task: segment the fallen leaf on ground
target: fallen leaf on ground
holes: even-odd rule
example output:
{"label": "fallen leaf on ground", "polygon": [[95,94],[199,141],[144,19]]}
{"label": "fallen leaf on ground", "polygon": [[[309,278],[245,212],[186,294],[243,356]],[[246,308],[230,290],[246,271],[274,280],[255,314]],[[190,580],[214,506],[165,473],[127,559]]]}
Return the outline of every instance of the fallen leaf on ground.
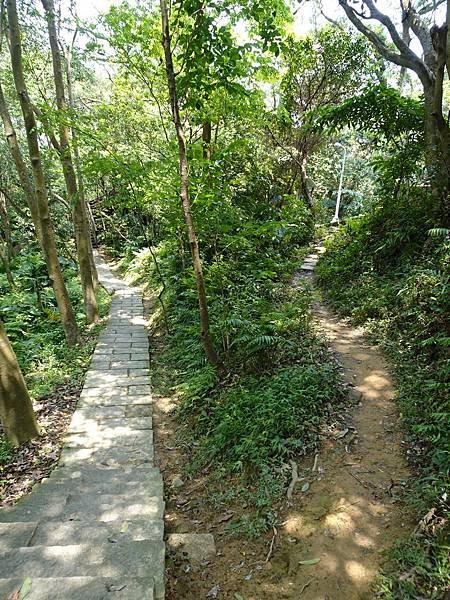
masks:
{"label": "fallen leaf on ground", "polygon": [[224,522],[228,521],[233,517],[234,513],[233,512],[229,512],[224,514],[220,517],[218,518],[219,522]]}
{"label": "fallen leaf on ground", "polygon": [[338,432],[335,437],[338,439],[345,437],[349,431],[349,429],[348,427],[343,430]]}
{"label": "fallen leaf on ground", "polygon": [[218,585],[216,585],[208,591],[206,595],[207,598],[217,598],[220,591],[220,586]]}
{"label": "fallen leaf on ground", "polygon": [[311,559],[303,560],[299,561],[299,564],[304,565],[314,565],[320,562],[320,558],[315,558]]}

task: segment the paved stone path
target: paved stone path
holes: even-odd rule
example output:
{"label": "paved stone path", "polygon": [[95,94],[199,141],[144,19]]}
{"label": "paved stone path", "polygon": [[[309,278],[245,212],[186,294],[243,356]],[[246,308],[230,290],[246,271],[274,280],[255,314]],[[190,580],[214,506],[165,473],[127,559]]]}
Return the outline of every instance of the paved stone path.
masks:
{"label": "paved stone path", "polygon": [[[107,326],[100,336],[77,408],[73,416],[58,467],[47,480],[35,487],[32,493],[12,508],[0,509],[0,598],[23,598],[30,600],[159,600],[164,598],[163,488],[161,475],[153,465],[152,404],[148,374],[149,364],[148,341],[139,289],[130,287],[113,275],[104,261],[97,256],[99,278],[106,289],[115,290]],[[12,595],[21,587],[23,595]]]}

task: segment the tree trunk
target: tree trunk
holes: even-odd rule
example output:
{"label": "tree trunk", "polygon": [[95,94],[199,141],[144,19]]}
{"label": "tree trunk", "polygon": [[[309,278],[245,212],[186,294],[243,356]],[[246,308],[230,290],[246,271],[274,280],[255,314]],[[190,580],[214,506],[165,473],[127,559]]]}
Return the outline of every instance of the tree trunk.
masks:
{"label": "tree trunk", "polygon": [[440,103],[441,91],[435,87],[440,85],[438,78],[433,86],[424,86],[425,137],[426,151],[425,155],[428,174],[429,174],[432,192],[437,201],[440,214],[441,220],[443,226],[448,226],[450,222],[450,217],[448,197],[450,186],[450,164],[449,141],[449,129],[445,121],[442,116],[442,108],[436,105]]}
{"label": "tree trunk", "polygon": [[[68,345],[73,346],[79,342],[79,334],[74,312],[66,288],[59,263],[55,240],[55,235],[49,212],[46,186],[40,153],[36,123],[32,106],[28,93],[23,73],[21,41],[16,4],[15,0],[7,0],[7,7],[10,36],[10,52],[15,86],[19,98],[26,131],[29,154],[33,172],[34,190],[31,195],[36,199],[40,237],[50,279],[53,287]],[[21,178],[21,183],[25,184],[24,193],[29,193],[29,185]],[[17,158],[20,151],[17,146],[18,153],[13,157]],[[34,204],[32,200],[30,207]]]}
{"label": "tree trunk", "polygon": [[306,168],[307,162],[307,156],[302,156],[299,161],[300,188],[305,202],[308,208],[312,211],[313,207],[312,201],[308,186],[308,180]]}
{"label": "tree trunk", "polygon": [[188,163],[185,138],[180,116],[172,54],[168,10],[166,0],[160,0],[163,44],[167,79],[172,115],[178,141],[180,177],[180,193],[185,221],[187,229],[196,281],[198,295],[201,331],[201,337],[206,357],[211,364],[222,370],[223,368],[213,344],[209,324],[209,317],[202,265],[199,253],[198,243],[192,217],[189,190],[189,184]]}
{"label": "tree trunk", "polygon": [[0,257],[3,263],[8,283],[11,289],[15,288],[14,279],[11,271],[10,262],[13,253],[11,235],[11,230],[8,215],[5,195],[0,191],[0,222],[1,226],[0,231]]}
{"label": "tree trunk", "polygon": [[33,187],[28,174],[27,168],[20,149],[17,138],[8,109],[2,86],[0,81],[0,115],[3,123],[5,135],[10,152],[16,167],[20,183],[25,195],[31,213],[32,219],[36,232],[36,236],[42,247],[42,236],[41,232],[39,211]]}
{"label": "tree trunk", "polygon": [[0,258],[3,263],[4,268],[8,283],[11,290],[14,289],[15,285],[14,279],[12,273],[10,265],[10,257],[6,243],[5,243],[0,240]]}
{"label": "tree trunk", "polygon": [[207,120],[203,122],[202,133],[203,158],[210,161],[211,157],[212,151],[211,145],[212,135],[211,121]]}
{"label": "tree trunk", "polygon": [[13,445],[19,445],[39,435],[39,431],[36,419],[26,385],[15,355],[7,336],[3,325],[0,320],[0,415],[4,431],[7,438]]}
{"label": "tree trunk", "polygon": [[98,318],[98,309],[95,294],[92,270],[93,260],[91,256],[92,252],[86,207],[84,201],[79,194],[76,176],[71,154],[69,128],[66,124],[67,114],[67,107],[65,95],[61,54],[56,29],[54,5],[53,0],[41,0],[47,17],[48,30],[52,59],[57,108],[59,113],[60,157],[68,196],[73,213],[73,219],[78,260],[84,299],[86,318],[88,323],[95,322]]}
{"label": "tree trunk", "polygon": [[[95,292],[99,291],[99,280],[93,252],[92,241],[96,242],[95,224],[90,206],[86,197],[82,170],[76,130],[72,127],[72,137],[74,157],[76,176],[77,176],[79,199],[85,208],[87,220],[87,224],[89,235],[89,256],[91,263],[91,273]],[[72,53],[70,46],[67,52],[65,64],[66,66],[66,73],[69,107],[74,111],[75,103],[73,94],[72,77],[72,71],[71,67]],[[75,39],[75,33],[72,44]]]}
{"label": "tree trunk", "polygon": [[4,239],[6,246],[7,251],[10,258],[13,256],[13,245],[11,235],[11,228],[9,219],[8,214],[8,207],[6,197],[1,190],[0,193],[0,221],[2,225],[2,230]]}

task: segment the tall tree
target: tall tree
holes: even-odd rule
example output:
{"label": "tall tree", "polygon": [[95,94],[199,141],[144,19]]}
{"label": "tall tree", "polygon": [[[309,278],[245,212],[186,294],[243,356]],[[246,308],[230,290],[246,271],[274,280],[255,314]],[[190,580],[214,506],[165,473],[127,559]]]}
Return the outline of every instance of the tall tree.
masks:
{"label": "tall tree", "polygon": [[197,237],[192,216],[189,192],[189,168],[186,147],[186,142],[180,113],[172,51],[168,8],[166,0],[160,0],[163,43],[168,89],[172,115],[177,137],[179,153],[180,187],[180,193],[184,217],[187,229],[198,294],[201,331],[201,338],[208,361],[215,366],[221,366],[219,358],[214,346],[210,330],[208,308],[204,278]]}
{"label": "tall tree", "polygon": [[71,152],[69,127],[67,123],[67,106],[63,74],[62,60],[56,25],[54,4],[53,0],[42,0],[47,19],[48,32],[52,58],[54,83],[56,95],[56,102],[59,115],[59,138],[58,151],[62,166],[66,188],[72,210],[77,251],[87,322],[92,323],[98,319],[98,308],[95,293],[94,284],[92,250],[87,212],[84,199],[79,192],[78,185]]}
{"label": "tall tree", "polygon": [[308,116],[313,112],[339,103],[356,93],[367,83],[376,79],[380,68],[380,60],[364,36],[354,35],[340,27],[327,25],[318,30],[298,39],[290,35],[285,42],[281,56],[285,66],[284,73],[280,83],[280,104],[277,111],[277,131],[269,130],[274,141],[289,154],[293,172],[299,179],[300,194],[312,209],[312,195],[308,185],[307,166],[312,154],[318,150],[325,142],[324,135],[308,127]]}
{"label": "tall tree", "polygon": [[14,288],[14,279],[11,270],[10,262],[12,255],[12,250],[11,229],[8,216],[6,197],[0,189],[0,226],[1,224],[0,233],[0,259],[2,260],[9,285],[11,289]]}
{"label": "tall tree", "polygon": [[28,145],[28,149],[33,175],[34,189],[32,188],[28,178],[27,170],[18,145],[16,136],[4,97],[0,89],[0,110],[5,127],[6,134],[22,185],[30,205],[33,216],[36,220],[35,225],[45,258],[49,276],[53,287],[68,345],[76,345],[79,341],[79,334],[75,316],[64,281],[57,253],[54,230],[49,211],[46,185],[40,151],[36,122],[23,71],[21,36],[15,0],[7,0],[7,9],[10,38],[10,53],[15,87],[19,99],[24,121]]}
{"label": "tall tree", "polygon": [[0,320],[0,415],[4,431],[7,438],[13,445],[18,445],[39,435],[39,431],[31,400],[20,368],[2,322]]}
{"label": "tall tree", "polygon": [[[441,2],[424,2],[420,8],[415,7],[412,0],[404,0],[400,2],[401,9],[402,33],[398,30],[390,17],[380,11],[373,0],[362,0],[361,5],[357,7],[348,0],[339,0],[340,4],[355,27],[369,39],[381,55],[387,60],[403,68],[411,70],[416,74],[422,84],[424,96],[426,152],[427,166],[433,191],[439,203],[440,215],[444,225],[450,225],[450,205],[449,201],[450,181],[450,128],[444,112],[443,95],[445,72],[450,73],[450,50],[447,46],[450,14],[450,7],[447,11],[446,21],[442,26],[434,25],[430,27],[425,17]],[[389,37],[393,45],[389,45],[379,33],[364,21],[377,21]],[[421,56],[409,47],[412,33],[420,44],[422,51]]]}
{"label": "tall tree", "polygon": [[[89,232],[89,238],[90,248],[89,257],[91,261],[91,271],[93,280],[94,290],[96,293],[99,288],[99,281],[97,269],[92,248],[92,239],[96,240],[95,224],[89,203],[86,196],[78,142],[78,136],[75,128],[72,128],[72,142],[78,187],[79,198],[85,207],[87,213]],[[72,62],[73,48],[78,30],[76,29],[73,36],[71,44],[66,49],[65,60],[68,100],[69,107],[73,111],[75,107],[75,101],[73,91]]]}

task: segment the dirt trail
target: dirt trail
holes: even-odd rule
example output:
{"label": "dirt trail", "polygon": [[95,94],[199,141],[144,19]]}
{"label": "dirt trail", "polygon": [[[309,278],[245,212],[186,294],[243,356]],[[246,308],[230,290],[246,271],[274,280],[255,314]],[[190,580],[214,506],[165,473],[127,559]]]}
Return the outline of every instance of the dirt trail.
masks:
{"label": "dirt trail", "polygon": [[[380,551],[406,535],[411,525],[402,505],[401,498],[404,483],[409,473],[401,446],[402,440],[398,414],[393,400],[395,393],[391,377],[378,351],[364,340],[362,333],[335,317],[322,301],[316,300],[313,307],[318,329],[325,334],[343,367],[345,381],[350,387],[350,395],[356,406],[346,417],[346,423],[323,446],[317,460],[318,476],[295,509],[290,511],[284,522],[284,529],[292,541],[291,547],[273,560],[273,568],[280,561],[285,561],[292,576],[290,584],[294,592],[291,597],[307,600],[348,600],[374,597],[371,587],[381,560]],[[305,260],[305,270],[299,273],[296,280],[313,279],[313,271],[317,258],[313,255]],[[302,565],[299,561],[317,558],[321,561],[314,565]]]}

